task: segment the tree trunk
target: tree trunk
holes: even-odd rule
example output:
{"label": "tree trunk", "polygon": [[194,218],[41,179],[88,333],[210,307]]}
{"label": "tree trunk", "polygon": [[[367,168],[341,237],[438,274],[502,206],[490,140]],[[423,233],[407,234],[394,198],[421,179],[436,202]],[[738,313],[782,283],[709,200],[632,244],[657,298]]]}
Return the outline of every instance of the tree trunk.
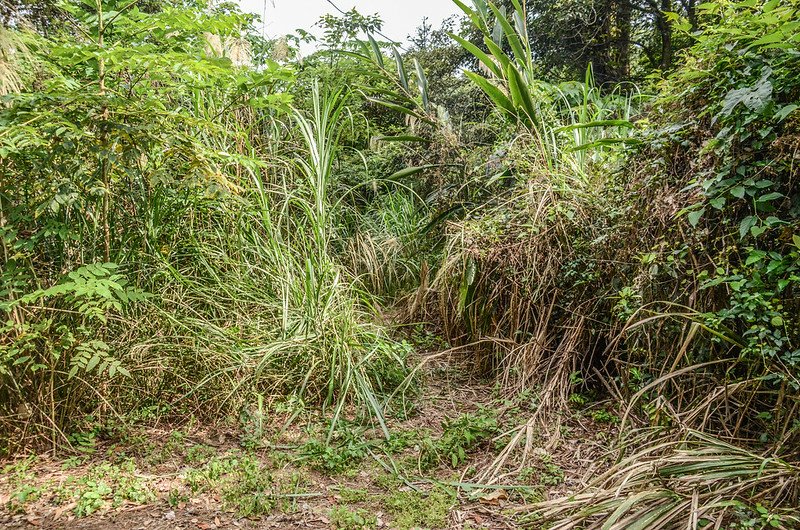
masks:
{"label": "tree trunk", "polygon": [[621,81],[629,78],[630,74],[631,27],[632,15],[632,8],[630,0],[619,0],[616,2],[615,23],[615,38],[614,42],[615,56],[615,64],[617,72],[617,80]]}
{"label": "tree trunk", "polygon": [[[99,95],[102,101],[101,116],[101,132],[100,171],[104,190],[103,194],[102,209],[104,261],[110,262],[110,195],[110,170],[108,162],[108,137],[107,124],[109,113],[105,100],[106,92],[106,82],[105,59],[101,54],[98,61],[98,81]],[[103,13],[102,0],[97,0],[98,32],[98,46],[102,54],[104,46],[104,33],[105,29]]]}
{"label": "tree trunk", "polygon": [[657,14],[656,25],[660,35],[661,45],[661,55],[660,68],[665,71],[671,67],[673,58],[672,39],[672,32],[670,24],[666,17],[665,13],[673,10],[673,8],[671,0],[661,0],[660,8]]}

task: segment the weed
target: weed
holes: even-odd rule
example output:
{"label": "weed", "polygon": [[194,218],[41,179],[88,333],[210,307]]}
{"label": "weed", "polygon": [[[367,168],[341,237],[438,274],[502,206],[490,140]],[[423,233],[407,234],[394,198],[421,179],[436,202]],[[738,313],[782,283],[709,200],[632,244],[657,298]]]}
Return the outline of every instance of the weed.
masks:
{"label": "weed", "polygon": [[181,503],[188,502],[189,496],[184,493],[181,489],[176,488],[172,488],[168,493],[168,504],[173,508],[177,507]]}
{"label": "weed", "polygon": [[377,516],[363,509],[353,509],[343,506],[337,506],[331,510],[329,516],[332,527],[338,530],[365,530],[372,529],[377,527]]}
{"label": "weed", "polygon": [[616,424],[620,422],[620,418],[616,415],[611,413],[604,409],[600,409],[598,410],[592,411],[591,415],[592,419],[600,423]]}
{"label": "weed", "polygon": [[385,452],[392,455],[400,453],[407,449],[416,446],[421,440],[430,439],[430,432],[426,429],[412,429],[404,431],[393,431],[390,438],[383,443],[382,447]]}
{"label": "weed", "polygon": [[31,469],[36,461],[36,457],[32,455],[15,463],[4,466],[0,474],[8,476],[8,482],[11,487],[12,492],[6,506],[10,512],[23,511],[23,507],[26,503],[36,501],[41,495],[41,489],[33,485],[37,475]]}
{"label": "weed", "polygon": [[6,508],[12,513],[18,512],[23,513],[25,504],[37,501],[42,495],[44,491],[44,488],[27,483],[19,486],[13,493],[7,503]]}
{"label": "weed", "polygon": [[72,513],[80,517],[87,516],[110,507],[118,507],[128,502],[136,504],[145,504],[155,499],[155,495],[144,481],[137,476],[137,470],[135,464],[132,460],[125,460],[119,466],[106,463],[90,467],[84,475],[79,477],[69,476],[63,484],[54,489],[55,497],[59,504],[76,503]]}
{"label": "weed", "polygon": [[265,427],[267,416],[264,404],[264,396],[259,394],[257,397],[257,404],[253,407],[244,408],[240,413],[239,420],[241,428],[241,445],[248,449],[252,449],[263,446],[263,442],[265,435]]}
{"label": "weed", "polygon": [[496,413],[485,409],[481,409],[475,414],[465,414],[455,420],[447,420],[443,423],[444,431],[438,440],[424,440],[420,457],[420,465],[424,468],[429,468],[443,463],[455,467],[467,460],[468,452],[497,434],[498,428]]}
{"label": "weed", "polygon": [[186,481],[192,492],[219,492],[225,509],[232,509],[242,516],[259,515],[267,513],[273,509],[275,502],[272,488],[273,484],[271,475],[258,460],[250,456],[233,454],[220,458],[213,458],[202,468],[198,470],[191,470],[186,476]]}
{"label": "weed", "polygon": [[189,464],[196,464],[209,461],[216,455],[217,451],[215,448],[207,445],[197,444],[187,448],[184,459]]}
{"label": "weed", "polygon": [[537,453],[537,462],[535,465],[524,468],[519,474],[519,478],[523,483],[528,484],[544,486],[556,486],[562,483],[564,479],[564,474],[563,469],[552,461],[552,456],[544,451]]}
{"label": "weed", "polygon": [[336,490],[337,496],[343,502],[348,504],[362,502],[367,499],[368,491],[365,489],[356,489],[345,486],[341,486]]}
{"label": "weed", "polygon": [[96,449],[97,437],[97,431],[88,431],[86,432],[78,432],[68,435],[68,439],[73,448],[84,453],[94,453]]}
{"label": "weed", "polygon": [[61,469],[65,471],[75,469],[85,464],[87,460],[86,457],[78,456],[71,456],[64,460],[61,465]]}
{"label": "weed", "polygon": [[418,324],[413,327],[410,338],[411,344],[417,349],[423,351],[439,351],[448,349],[450,346],[444,338],[430,331],[422,324]]}
{"label": "weed", "polygon": [[[294,497],[302,492],[306,481],[303,475],[295,473],[287,477],[274,476],[258,459],[250,455],[234,453],[225,456],[212,458],[203,468],[188,471],[185,478],[187,484],[193,493],[212,492],[219,494],[224,509],[231,510],[244,517],[263,515],[280,506],[286,512],[294,509]],[[279,504],[286,499],[291,499],[289,504]]]}
{"label": "weed", "polygon": [[387,491],[395,491],[402,486],[402,481],[395,475],[391,473],[384,473],[377,475],[374,479],[375,484],[381,488]]}
{"label": "weed", "polygon": [[360,434],[346,428],[338,430],[332,443],[326,443],[317,439],[311,439],[300,448],[300,459],[307,462],[312,468],[333,474],[339,474],[350,470],[364,459],[367,454],[366,445]]}
{"label": "weed", "polygon": [[436,489],[427,493],[411,491],[399,491],[386,497],[384,501],[386,508],[393,517],[392,527],[401,530],[416,528],[443,528],[447,526],[448,514],[455,501],[454,497],[451,493]]}
{"label": "weed", "polygon": [[35,463],[37,459],[36,455],[32,455],[13,463],[5,465],[0,472],[0,474],[16,476],[28,472]]}

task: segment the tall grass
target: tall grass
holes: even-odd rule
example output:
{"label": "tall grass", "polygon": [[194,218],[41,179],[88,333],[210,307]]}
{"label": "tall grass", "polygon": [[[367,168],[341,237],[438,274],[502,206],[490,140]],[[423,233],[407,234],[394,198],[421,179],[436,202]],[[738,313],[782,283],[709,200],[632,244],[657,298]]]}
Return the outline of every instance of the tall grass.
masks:
{"label": "tall grass", "polygon": [[[291,117],[301,144],[292,146],[292,155],[275,171],[272,183],[255,171],[250,172],[251,188],[223,211],[224,224],[194,231],[192,270],[173,270],[179,309],[185,315],[174,324],[194,338],[190,346],[172,342],[173,362],[178,364],[195,357],[200,364],[190,369],[181,366],[180,373],[197,373],[197,379],[186,385],[191,394],[217,395],[220,408],[230,400],[238,407],[256,391],[275,396],[293,394],[305,402],[319,404],[332,412],[332,426],[347,413],[346,405],[356,405],[355,411],[364,411],[389,435],[384,418],[385,399],[406,376],[404,347],[390,339],[371,313],[369,297],[357,287],[357,280],[333,251],[340,201],[332,199],[333,167],[339,143],[343,94],[322,95],[315,87],[310,112],[294,110]],[[212,309],[192,318],[192,308],[207,307]]]}
{"label": "tall grass", "polygon": [[475,72],[465,71],[466,75],[480,87],[498,111],[504,115],[510,123],[519,128],[523,141],[529,148],[527,158],[546,170],[556,179],[560,176],[572,182],[586,180],[592,173],[587,161],[596,160],[604,145],[627,141],[627,129],[631,127],[630,119],[636,108],[635,87],[615,87],[610,94],[605,94],[595,85],[590,64],[583,83],[568,83],[561,87],[544,81],[537,75],[536,62],[531,48],[525,6],[517,0],[512,0],[510,11],[490,0],[473,0],[473,8],[458,0],[458,5],[482,38],[483,49],[457,34],[450,35],[477,60],[487,77]]}
{"label": "tall grass", "polygon": [[[162,150],[154,137],[130,140],[123,127],[110,130],[109,142],[135,146],[111,165],[109,221],[112,260],[122,265],[112,275],[95,266],[80,273],[101,276],[72,278],[77,268],[102,256],[102,232],[96,197],[74,188],[66,169],[95,164],[89,153],[75,152],[62,164],[38,167],[25,175],[24,190],[47,189],[52,183],[63,196],[43,205],[27,202],[29,195],[3,181],[3,309],[21,317],[4,328],[0,341],[0,420],[9,436],[3,444],[26,444],[45,434],[56,446],[69,443],[67,434],[86,414],[101,419],[156,404],[213,418],[236,412],[259,395],[273,400],[292,395],[309,404],[322,406],[334,426],[345,416],[374,422],[386,434],[386,400],[406,378],[407,347],[389,337],[386,327],[377,321],[372,300],[351,266],[359,257],[344,252],[342,198],[331,194],[340,188],[335,171],[347,94],[324,94],[315,86],[309,109],[284,111],[281,81],[265,75],[247,96],[224,81],[246,71],[232,68],[202,90],[182,91],[184,84],[164,93],[165,115],[140,127],[149,134],[167,123],[178,135]],[[30,151],[14,152],[14,171],[51,153],[44,130]],[[12,119],[0,134],[29,135],[41,132],[32,127],[16,126]],[[70,118],[57,108],[47,110],[53,128]],[[207,68],[193,49],[188,51],[193,68]],[[41,243],[26,248],[28,233],[33,233]],[[248,104],[250,99],[273,102],[264,108]],[[27,209],[36,206],[42,217],[32,218]],[[138,94],[130,94],[132,107],[141,103]],[[200,77],[220,72],[201,70]],[[153,294],[145,301],[141,289]]]}
{"label": "tall grass", "polygon": [[[527,33],[526,14],[522,5],[515,0],[510,15],[491,1],[475,0],[473,8],[457,2],[482,37],[486,52],[457,35],[452,36],[479,61],[487,77],[468,71],[469,77],[480,86],[497,109],[518,131],[504,147],[504,167],[516,184],[491,196],[489,201],[473,205],[464,222],[451,224],[443,262],[432,285],[439,294],[438,311],[449,339],[456,343],[480,343],[487,354],[478,364],[497,371],[508,388],[522,389],[541,384],[555,391],[553,405],[566,406],[570,374],[579,368],[596,337],[590,326],[600,293],[591,293],[590,285],[598,286],[594,271],[582,271],[579,261],[587,246],[601,247],[608,220],[625,202],[605,192],[621,155],[612,146],[632,142],[628,137],[640,98],[635,87],[597,87],[589,67],[583,81],[554,85],[538,79]],[[569,275],[587,274],[579,290],[589,301],[572,292],[569,300],[561,300]],[[598,248],[598,260],[607,255]]]}

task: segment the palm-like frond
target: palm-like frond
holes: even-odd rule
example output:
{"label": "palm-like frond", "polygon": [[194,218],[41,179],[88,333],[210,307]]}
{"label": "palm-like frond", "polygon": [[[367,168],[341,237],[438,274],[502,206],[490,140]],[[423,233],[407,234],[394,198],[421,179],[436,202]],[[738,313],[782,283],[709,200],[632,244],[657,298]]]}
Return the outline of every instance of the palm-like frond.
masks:
{"label": "palm-like frond", "polygon": [[795,509],[800,498],[800,468],[778,457],[760,455],[696,431],[690,431],[678,441],[659,442],[648,445],[623,459],[602,475],[591,481],[590,486],[578,494],[552,500],[527,507],[537,520],[552,523],[552,528],[563,530],[575,528],[606,530],[640,530],[718,528],[732,519],[736,511],[745,512],[751,510],[760,515],[766,525],[776,528],[794,528],[800,521]]}

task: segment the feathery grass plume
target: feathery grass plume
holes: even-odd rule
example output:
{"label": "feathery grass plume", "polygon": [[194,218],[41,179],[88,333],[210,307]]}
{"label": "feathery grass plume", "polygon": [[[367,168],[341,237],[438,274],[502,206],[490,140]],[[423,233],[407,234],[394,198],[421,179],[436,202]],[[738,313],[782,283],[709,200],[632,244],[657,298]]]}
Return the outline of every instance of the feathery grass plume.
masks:
{"label": "feathery grass plume", "polygon": [[28,62],[31,57],[24,42],[15,30],[0,25],[0,96],[6,95],[11,93],[18,92],[23,86],[22,78],[20,71],[23,61]]}

